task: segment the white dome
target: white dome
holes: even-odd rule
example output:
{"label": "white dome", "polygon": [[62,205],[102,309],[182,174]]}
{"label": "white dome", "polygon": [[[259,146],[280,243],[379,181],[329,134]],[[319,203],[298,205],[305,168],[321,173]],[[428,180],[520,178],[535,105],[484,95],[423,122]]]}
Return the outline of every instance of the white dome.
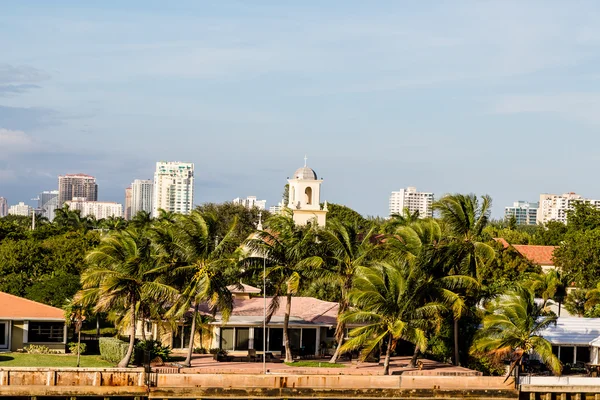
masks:
{"label": "white dome", "polygon": [[315,180],[317,180],[317,175],[314,170],[308,167],[303,167],[298,169],[297,169],[294,174],[294,179]]}

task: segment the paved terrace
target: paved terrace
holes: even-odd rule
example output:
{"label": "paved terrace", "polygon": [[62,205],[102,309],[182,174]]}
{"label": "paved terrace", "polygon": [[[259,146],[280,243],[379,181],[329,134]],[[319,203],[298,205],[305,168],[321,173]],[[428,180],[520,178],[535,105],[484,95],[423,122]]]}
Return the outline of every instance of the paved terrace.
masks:
{"label": "paved terrace", "polygon": [[[262,362],[218,362],[210,355],[194,355],[191,368],[178,368],[175,363],[172,367],[170,364],[155,367],[157,371],[197,374],[262,374],[263,368]],[[270,374],[327,375],[354,375],[371,376],[383,374],[383,363],[359,363],[355,361],[340,361],[339,364],[345,364],[344,368],[327,368],[328,360],[323,358],[321,368],[315,367],[303,367],[289,366],[283,363],[267,363],[267,369]],[[391,358],[390,370],[393,375],[449,376],[481,376],[480,372],[448,364],[420,358],[423,364],[422,370],[408,367],[411,356],[400,356]],[[312,361],[321,361],[317,359]]]}

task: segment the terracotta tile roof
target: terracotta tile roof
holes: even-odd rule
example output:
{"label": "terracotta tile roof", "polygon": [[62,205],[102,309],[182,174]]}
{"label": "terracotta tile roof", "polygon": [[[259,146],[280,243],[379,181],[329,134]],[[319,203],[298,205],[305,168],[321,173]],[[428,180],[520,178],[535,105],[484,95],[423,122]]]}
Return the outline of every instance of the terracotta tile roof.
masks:
{"label": "terracotta tile roof", "polygon": [[493,238],[495,241],[502,244],[504,248],[507,248],[511,245],[503,238]]}
{"label": "terracotta tile roof", "polygon": [[[311,297],[293,297],[291,305],[291,313],[290,317],[296,320],[301,320],[308,323],[335,325],[337,319],[338,307],[338,303],[319,300]],[[235,299],[235,304],[231,316],[256,317],[262,317],[264,313],[264,299],[261,297],[246,299]],[[283,318],[285,313],[285,296],[280,297],[280,304],[278,309],[273,316],[274,318],[279,317]],[[200,306],[200,311],[206,313],[209,311],[205,303]],[[272,299],[267,296],[267,308]],[[216,319],[219,320],[219,314]]]}
{"label": "terracotta tile roof", "polygon": [[551,246],[529,245],[512,245],[515,249],[525,257],[534,263],[541,265],[548,266],[554,266],[553,255],[554,250],[558,246]]}
{"label": "terracotta tile roof", "polygon": [[12,320],[33,319],[64,320],[64,313],[61,309],[16,296],[4,292],[0,292],[0,320],[5,319]]}

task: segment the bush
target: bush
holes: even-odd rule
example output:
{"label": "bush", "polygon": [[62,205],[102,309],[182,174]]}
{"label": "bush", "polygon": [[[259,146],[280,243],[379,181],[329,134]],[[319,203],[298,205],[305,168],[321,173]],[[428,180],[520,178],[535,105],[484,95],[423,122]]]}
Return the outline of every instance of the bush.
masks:
{"label": "bush", "polygon": [[227,354],[227,351],[220,348],[212,348],[209,350],[210,354],[216,355],[214,354]]}
{"label": "bush", "polygon": [[128,343],[120,340],[116,338],[105,337],[101,337],[99,340],[99,345],[100,353],[101,357],[107,361],[117,363],[123,359],[127,352],[128,347]]}
{"label": "bush", "polygon": [[197,347],[192,351],[196,354],[207,354],[207,350],[205,348],[201,347]]}
{"label": "bush", "polygon": [[159,357],[164,361],[168,359],[172,349],[168,346],[163,346],[161,342],[152,340],[148,340],[144,341],[137,341],[135,348],[135,356],[134,363],[138,365],[142,364],[144,360],[144,351],[150,351],[150,360],[153,360]]}
{"label": "bush", "polygon": [[26,352],[32,354],[53,354],[57,352],[52,350],[46,346],[42,345],[28,344],[23,350]]}
{"label": "bush", "polygon": [[489,355],[480,355],[477,357],[471,357],[469,358],[467,367],[481,372],[487,376],[501,376],[505,375],[507,371],[506,366],[501,360]]}
{"label": "bush", "polygon": [[79,346],[77,342],[69,342],[68,345],[69,352],[76,354],[77,354],[78,350],[78,346],[79,348],[79,354],[84,354],[87,348],[87,347],[86,343],[79,343]]}

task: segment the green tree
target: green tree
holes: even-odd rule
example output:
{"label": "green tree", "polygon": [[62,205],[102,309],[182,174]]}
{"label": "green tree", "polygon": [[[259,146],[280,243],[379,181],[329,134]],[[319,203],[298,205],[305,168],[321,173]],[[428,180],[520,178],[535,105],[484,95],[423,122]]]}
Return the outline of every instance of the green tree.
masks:
{"label": "green tree", "polygon": [[127,353],[119,363],[118,367],[126,367],[131,359],[135,340],[137,317],[136,311],[142,299],[163,299],[174,298],[178,293],[174,288],[161,282],[166,269],[161,265],[155,266],[156,255],[150,239],[137,230],[132,229],[113,232],[103,238],[99,246],[87,255],[89,266],[83,273],[81,279],[83,288],[76,300],[85,304],[91,301],[95,301],[95,312],[115,312],[124,315],[129,313],[130,327],[130,339]]}
{"label": "green tree", "polygon": [[267,220],[266,229],[258,232],[246,242],[246,247],[251,251],[251,255],[246,258],[246,263],[251,266],[263,266],[263,256],[268,266],[266,270],[266,276],[274,285],[274,292],[269,305],[267,316],[268,321],[279,308],[281,295],[286,299],[283,329],[285,352],[285,362],[293,362],[289,337],[289,322],[291,310],[292,298],[300,290],[301,284],[319,274],[318,270],[323,264],[323,259],[318,255],[317,246],[317,229],[313,226],[296,226],[290,210],[281,214],[273,216]]}
{"label": "green tree", "polygon": [[376,229],[372,228],[364,234],[359,230],[359,221],[355,219],[343,221],[328,219],[326,228],[319,233],[319,238],[325,244],[326,264],[327,268],[322,274],[322,279],[318,282],[319,286],[323,283],[331,284],[340,290],[337,327],[336,325],[335,337],[338,344],[334,354],[329,362],[335,363],[340,354],[340,349],[343,343],[346,326],[339,317],[348,310],[349,304],[348,294],[352,286],[352,281],[358,267],[364,267],[371,261],[370,259],[377,247],[377,242],[371,243]]}
{"label": "green tree", "polygon": [[[481,196],[481,204],[475,194],[455,194],[443,196],[439,201],[434,203],[434,209],[439,211],[443,222],[454,245],[452,249],[456,263],[449,272],[456,275],[467,275],[479,279],[479,271],[493,260],[495,256],[495,250],[487,244],[480,241],[484,230],[489,221],[489,216],[491,212],[491,199],[488,195]],[[460,365],[459,338],[459,321],[462,316],[463,307],[454,307],[455,312],[454,325],[455,364]],[[471,304],[475,304],[479,299],[470,298]]]}
{"label": "green tree", "polygon": [[502,296],[489,304],[486,310],[486,314],[483,320],[483,328],[478,332],[471,348],[472,354],[490,354],[498,356],[515,355],[511,364],[508,376],[510,376],[515,368],[520,365],[524,354],[536,353],[553,372],[560,374],[562,368],[558,359],[553,353],[551,343],[540,335],[542,330],[556,323],[556,316],[546,314],[543,306],[536,304],[533,293],[526,289],[521,288]]}
{"label": "green tree", "polygon": [[591,229],[593,230],[569,232],[566,236],[562,244],[554,250],[553,257],[555,266],[561,270],[571,282],[576,282],[579,287],[588,288],[594,287],[600,280],[600,229]]}
{"label": "green tree", "polygon": [[384,223],[383,227],[384,233],[392,233],[396,231],[396,229],[402,226],[409,226],[419,221],[420,216],[418,210],[412,213],[408,208],[404,208],[402,214],[395,214],[391,215],[389,219]]}
{"label": "green tree", "polygon": [[586,304],[588,301],[588,291],[583,289],[577,289],[570,292],[566,297],[564,304],[565,309],[570,313],[579,317],[583,317],[587,309]]}
{"label": "green tree", "polygon": [[[227,287],[228,283],[224,271],[236,263],[239,258],[238,254],[229,252],[235,239],[236,223],[235,218],[227,232],[222,236],[218,236],[219,221],[210,214],[206,215],[196,209],[188,216],[181,217],[173,227],[176,246],[174,255],[181,265],[172,270],[181,291],[179,298],[167,315],[181,318],[193,307],[193,311],[190,340],[188,347],[188,352],[184,365],[191,366],[195,334],[197,329],[199,317],[199,305],[203,302],[207,302],[213,314],[220,310],[224,323],[228,320],[233,308],[233,297]],[[163,242],[162,248],[169,256],[171,249],[165,247]]]}

